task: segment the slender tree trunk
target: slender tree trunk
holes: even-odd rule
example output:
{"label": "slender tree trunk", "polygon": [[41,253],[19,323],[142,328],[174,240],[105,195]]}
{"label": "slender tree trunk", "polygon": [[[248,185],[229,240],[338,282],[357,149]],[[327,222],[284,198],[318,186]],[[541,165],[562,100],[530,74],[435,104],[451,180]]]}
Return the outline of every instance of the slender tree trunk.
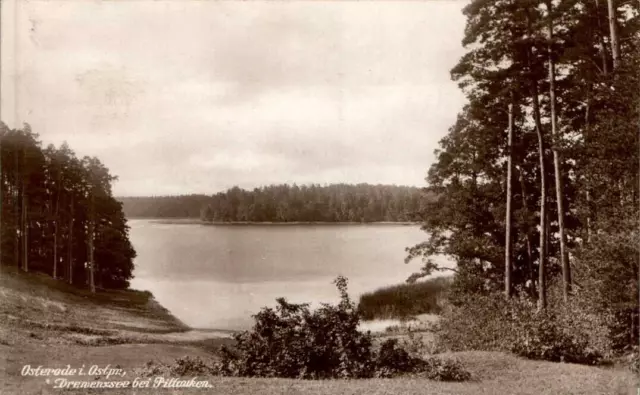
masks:
{"label": "slender tree trunk", "polygon": [[16,267],[21,268],[22,266],[20,255],[20,246],[22,234],[21,217],[22,204],[20,182],[21,177],[19,173],[19,158],[17,148],[14,153],[14,180],[15,184],[14,203],[14,222],[15,224],[14,229],[15,233],[14,246],[14,262]]}
{"label": "slender tree trunk", "polygon": [[61,173],[60,168],[58,172],[57,189],[57,193],[56,198],[54,220],[53,257],[53,278],[56,279],[57,277],[58,258],[57,254],[58,250],[58,242],[59,218],[59,214],[60,196],[61,190],[60,186],[61,182]]}
{"label": "slender tree trunk", "polygon": [[[28,199],[26,191],[27,191],[27,178],[25,172],[22,175],[22,236],[23,258],[23,270],[28,272],[28,229]],[[23,170],[26,169],[26,151],[27,150],[23,149]]]}
{"label": "slender tree trunk", "polygon": [[553,142],[552,146],[556,192],[557,209],[560,243],[560,257],[563,281],[563,298],[565,302],[568,302],[571,285],[571,278],[570,267],[568,259],[568,252],[566,248],[566,236],[564,222],[565,211],[564,210],[564,203],[563,182],[561,171],[560,134],[558,129],[557,120],[555,89],[555,64],[553,58],[553,51],[554,29],[551,0],[547,0],[549,39],[548,47],[549,53],[548,69],[549,67],[549,93],[550,105],[551,127]]}
{"label": "slender tree trunk", "polygon": [[88,243],[89,251],[90,288],[92,293],[96,293],[95,283],[95,279],[94,244],[94,240],[95,218],[95,204],[94,193],[92,190],[91,194],[90,211]]}
{"label": "slender tree trunk", "polygon": [[58,257],[57,252],[58,254],[58,230],[59,228],[57,214],[56,215],[56,216],[54,224],[53,247],[53,278],[56,279],[57,277]]}
{"label": "slender tree trunk", "polygon": [[508,153],[507,166],[506,195],[506,208],[505,231],[505,295],[507,299],[511,297],[512,293],[512,237],[511,233],[512,229],[512,191],[513,143],[513,131],[514,127],[513,106],[513,92],[511,95],[511,102],[508,108],[508,145],[507,149]]}
{"label": "slender tree trunk", "polygon": [[4,137],[4,133],[0,137],[0,268],[2,264],[2,244],[3,238],[2,213],[3,207],[4,197],[3,193],[5,189],[4,186],[4,181],[2,169],[2,140]]}
{"label": "slender tree trunk", "polygon": [[538,142],[538,149],[540,172],[540,232],[538,284],[539,298],[538,302],[540,309],[546,309],[547,304],[546,295],[546,269],[547,253],[546,244],[547,234],[547,227],[546,223],[547,217],[547,192],[546,173],[545,146],[540,113],[538,93],[537,82],[533,80],[533,105],[535,126]]}
{"label": "slender tree trunk", "polygon": [[607,0],[608,8],[608,16],[610,35],[611,48],[613,61],[613,69],[615,70],[619,67],[620,57],[620,50],[617,31],[617,23],[616,8],[614,5],[614,0]]}
{"label": "slender tree trunk", "polygon": [[[535,297],[535,285],[536,279],[534,275],[533,262],[533,246],[532,239],[528,223],[527,222],[525,235],[526,239],[527,259],[529,279],[531,283],[530,293]],[[522,203],[524,214],[527,219],[529,218],[529,214],[528,205],[526,197],[526,186],[524,178],[524,170],[519,168],[519,178],[521,186],[521,193]]]}
{"label": "slender tree trunk", "polygon": [[[587,240],[586,240],[588,245],[591,241],[592,235],[592,220],[590,211],[591,201],[591,195],[589,189],[587,189],[586,194],[587,215],[586,222]],[[589,186],[586,187],[589,188]]]}
{"label": "slender tree trunk", "polygon": [[28,202],[27,195],[23,189],[22,200],[23,202],[22,207],[23,205],[22,215],[22,242],[23,252],[22,250],[23,258],[23,270],[27,273],[29,269],[28,264],[29,264],[28,259],[28,213],[27,215],[28,207]]}
{"label": "slender tree trunk", "polygon": [[69,270],[68,280],[69,284],[73,284],[73,237],[74,215],[74,198],[72,193],[71,195],[70,211],[69,222],[69,228],[68,251],[67,250],[68,257],[68,272]]}
{"label": "slender tree trunk", "polygon": [[53,246],[53,279],[57,279],[57,258],[58,260],[57,253],[57,227],[58,229],[57,222],[54,225]]}
{"label": "slender tree trunk", "polygon": [[3,241],[2,232],[3,229],[2,224],[2,211],[4,208],[4,191],[8,188],[4,188],[4,174],[2,171],[2,139],[5,137],[3,133],[0,137],[0,268],[2,265],[2,239]]}
{"label": "slender tree trunk", "polygon": [[546,212],[546,237],[545,241],[546,249],[547,254],[549,254],[550,248],[550,229],[551,229],[549,217],[550,217],[550,212],[548,209]]}
{"label": "slender tree trunk", "polygon": [[[540,236],[539,255],[538,288],[539,294],[538,305],[541,310],[546,309],[547,304],[546,293],[546,262],[547,258],[546,243],[547,238],[546,233],[547,228],[546,224],[547,214],[547,196],[546,173],[545,146],[541,120],[538,84],[534,77],[530,77],[530,84],[532,99],[533,111],[533,115],[538,142],[538,150],[540,170]],[[529,71],[532,71],[532,63],[531,58],[534,56],[529,48],[527,58]],[[527,14],[528,31],[531,35],[533,31],[530,16]]]}
{"label": "slender tree trunk", "polygon": [[604,76],[608,75],[608,64],[607,57],[606,44],[604,39],[603,30],[600,17],[600,5],[599,0],[595,0],[596,2],[596,15],[598,30],[598,36],[600,47],[600,53],[602,64],[602,69]]}

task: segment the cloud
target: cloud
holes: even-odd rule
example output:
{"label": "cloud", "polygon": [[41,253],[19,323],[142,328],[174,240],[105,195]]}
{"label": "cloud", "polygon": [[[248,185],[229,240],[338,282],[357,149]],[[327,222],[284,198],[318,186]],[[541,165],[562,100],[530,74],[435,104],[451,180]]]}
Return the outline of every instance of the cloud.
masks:
{"label": "cloud", "polygon": [[460,1],[387,2],[161,2],[143,0],[123,2],[20,2],[18,25],[20,34],[16,63],[3,61],[3,70],[17,64],[16,72],[3,75],[3,87],[15,82],[16,109],[3,97],[3,118],[11,124],[28,121],[46,143],[67,141],[79,155],[98,155],[119,179],[114,192],[125,195],[213,192],[235,185],[249,187],[278,182],[378,182],[421,185],[435,148],[465,100],[447,73],[463,52],[460,43],[464,26]]}

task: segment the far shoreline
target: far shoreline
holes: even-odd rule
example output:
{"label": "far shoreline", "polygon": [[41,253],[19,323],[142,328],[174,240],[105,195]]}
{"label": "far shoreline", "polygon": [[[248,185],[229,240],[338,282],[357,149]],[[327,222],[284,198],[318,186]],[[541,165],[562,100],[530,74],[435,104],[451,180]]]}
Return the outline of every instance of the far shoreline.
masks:
{"label": "far shoreline", "polygon": [[245,226],[249,225],[276,226],[309,225],[390,225],[403,226],[420,225],[420,222],[406,221],[399,222],[391,221],[354,222],[347,222],[343,221],[339,222],[323,221],[296,221],[284,222],[262,221],[203,221],[199,219],[191,218],[165,218],[143,217],[131,217],[126,220],[145,220],[162,224],[189,225],[220,226]]}

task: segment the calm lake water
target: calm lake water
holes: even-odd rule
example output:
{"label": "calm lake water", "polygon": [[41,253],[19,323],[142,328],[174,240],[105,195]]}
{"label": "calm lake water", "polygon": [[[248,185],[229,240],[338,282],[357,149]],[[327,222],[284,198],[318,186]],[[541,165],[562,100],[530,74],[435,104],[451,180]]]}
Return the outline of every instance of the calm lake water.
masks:
{"label": "calm lake water", "polygon": [[398,225],[268,225],[208,226],[193,224],[165,224],[149,220],[130,220],[131,240],[138,254],[132,288],[152,291],[159,302],[185,323],[195,328],[246,329],[252,325],[251,314],[257,313],[262,305],[274,306],[276,297],[283,297],[292,302],[334,302],[339,299],[332,279],[339,275],[348,276],[350,293],[355,300],[361,293],[373,290],[379,287],[402,282],[420,267],[419,260],[404,265],[405,248],[424,240],[426,235],[416,226]]}

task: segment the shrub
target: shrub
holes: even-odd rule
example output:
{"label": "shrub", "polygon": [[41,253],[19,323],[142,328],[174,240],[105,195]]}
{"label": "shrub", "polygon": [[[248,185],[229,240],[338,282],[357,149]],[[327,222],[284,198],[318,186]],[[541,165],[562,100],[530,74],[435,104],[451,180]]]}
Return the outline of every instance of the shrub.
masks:
{"label": "shrub", "polygon": [[426,377],[433,380],[442,381],[468,381],[471,377],[470,373],[465,369],[461,362],[455,359],[440,359],[433,357],[426,359],[427,366],[425,370],[427,374]]}
{"label": "shrub", "polygon": [[505,300],[502,294],[470,297],[444,315],[436,330],[437,342],[444,347],[453,351],[466,350],[493,350],[511,352],[517,355],[531,359],[592,364],[599,363],[606,350],[598,347],[589,331],[598,329],[578,326],[575,322],[586,319],[578,308],[571,305],[555,310],[550,308],[545,311],[538,311],[534,303],[525,299],[517,299]]}
{"label": "shrub", "polygon": [[478,350],[495,351],[508,349],[510,341],[508,337],[513,335],[505,320],[507,316],[505,303],[503,298],[479,295],[467,296],[459,300],[459,305],[455,307],[451,306],[442,314],[441,319],[435,326],[436,343],[443,348],[451,351]]}
{"label": "shrub", "polygon": [[540,312],[533,315],[530,320],[516,322],[518,326],[515,338],[510,345],[510,351],[517,355],[531,359],[589,364],[597,364],[601,358],[601,354],[589,346],[588,340],[578,333],[571,333],[563,328],[560,320],[552,313]]}
{"label": "shrub", "polygon": [[391,377],[401,374],[424,373],[442,380],[464,377],[464,369],[458,366],[442,369],[443,363],[422,360],[412,356],[394,340],[385,341],[378,351],[373,351],[371,334],[358,331],[360,317],[355,305],[350,299],[347,292],[347,280],[341,276],[335,282],[342,300],[336,305],[323,304],[318,310],[310,311],[308,304],[290,304],[284,298],[277,299],[277,308],[264,308],[256,315],[253,330],[235,335],[236,346],[232,348],[223,347],[220,353],[221,359],[214,367],[214,372],[220,375],[254,377],[278,377],[311,379],[344,378]]}
{"label": "shrub", "polygon": [[406,336],[403,340],[402,344],[403,348],[413,355],[419,355],[423,353],[427,349],[427,345],[424,340],[423,335],[420,333],[409,331]]}
{"label": "shrub", "polygon": [[369,333],[365,334],[358,331],[359,317],[356,310],[347,293],[347,280],[340,277],[335,281],[341,296],[341,302],[336,306],[325,304],[314,312],[310,311],[308,304],[292,304],[281,298],[277,299],[278,306],[274,309],[266,308],[254,316],[256,322],[252,331],[241,333],[235,336],[236,344],[235,351],[223,347],[220,368],[222,374],[246,376],[302,378],[363,377],[370,376],[371,347],[372,341]]}
{"label": "shrub", "polygon": [[442,359],[431,357],[427,359],[423,359],[412,356],[403,347],[397,347],[397,339],[389,339],[382,344],[377,357],[376,364],[377,362],[375,377],[392,377],[403,374],[413,374],[439,381],[465,381],[470,378],[470,374],[458,360]]}
{"label": "shrub", "polygon": [[410,373],[419,371],[423,361],[416,358],[411,357],[405,349],[398,347],[398,343],[397,339],[389,339],[382,343],[376,359],[376,377],[392,377],[397,375],[400,373]]}
{"label": "shrub", "polygon": [[591,242],[576,250],[576,268],[573,274],[577,286],[575,292],[577,296],[601,317],[607,329],[611,349],[617,353],[623,353],[631,347],[638,344],[638,330],[639,322],[638,297],[639,288],[638,279],[640,244],[640,234],[637,227],[637,215],[633,214],[606,232],[600,232],[594,235]]}

